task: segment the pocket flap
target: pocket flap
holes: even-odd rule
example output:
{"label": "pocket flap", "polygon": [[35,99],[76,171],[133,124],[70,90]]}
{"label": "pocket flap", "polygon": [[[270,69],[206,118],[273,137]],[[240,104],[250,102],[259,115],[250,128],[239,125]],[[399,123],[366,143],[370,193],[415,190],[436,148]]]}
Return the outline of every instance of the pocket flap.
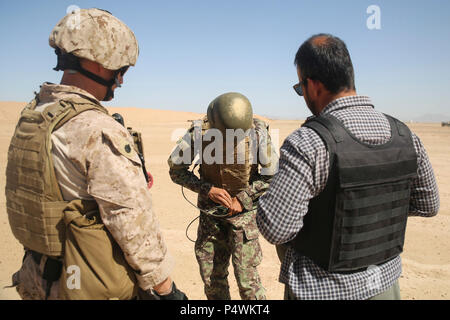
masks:
{"label": "pocket flap", "polygon": [[119,153],[133,162],[139,165],[141,165],[140,159],[134,147],[134,143],[130,142],[125,135],[125,133],[119,132],[115,132],[108,128],[102,129],[102,134],[105,139],[110,142],[111,146]]}
{"label": "pocket flap", "polygon": [[248,223],[244,228],[245,236],[247,240],[254,240],[258,238],[259,236],[259,231],[256,225],[252,223]]}

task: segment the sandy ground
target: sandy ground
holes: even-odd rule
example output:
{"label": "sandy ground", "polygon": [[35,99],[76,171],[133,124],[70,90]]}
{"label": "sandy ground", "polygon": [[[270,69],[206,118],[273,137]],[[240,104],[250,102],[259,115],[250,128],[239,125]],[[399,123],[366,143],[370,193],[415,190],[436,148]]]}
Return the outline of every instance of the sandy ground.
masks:
{"label": "sandy ground", "polygon": [[[185,236],[186,227],[199,213],[183,199],[179,185],[172,183],[168,174],[167,158],[173,148],[176,139],[173,135],[175,129],[186,129],[189,125],[188,120],[198,119],[201,115],[192,113],[129,108],[109,108],[111,114],[117,112],[122,113],[127,126],[142,132],[147,166],[154,178],[154,185],[151,190],[155,211],[160,221],[168,248],[175,258],[177,263],[172,276],[179,288],[186,292],[191,299],[205,299],[203,287],[194,253],[194,245]],[[403,257],[403,272],[400,281],[402,299],[450,299],[450,245],[449,241],[450,221],[450,127],[442,127],[438,124],[414,124],[408,125],[420,137],[428,152],[437,178],[441,200],[441,208],[439,214],[432,218],[409,218]],[[2,287],[10,285],[11,275],[20,268],[23,252],[22,247],[12,234],[8,222],[5,206],[4,191],[0,193],[0,299],[20,299],[15,290]],[[25,103],[0,102],[0,190],[4,190],[7,149],[21,109]],[[279,262],[274,247],[260,237],[264,257],[259,271],[269,299],[277,300],[283,298],[283,285],[278,282]],[[273,135],[273,139],[280,146],[287,135],[299,127],[301,121],[269,121],[272,129],[278,129],[278,139]],[[239,296],[231,267],[229,279],[232,299],[239,299]],[[190,238],[196,239],[197,220],[188,231]],[[193,192],[186,191],[187,197],[193,201],[197,198]]]}

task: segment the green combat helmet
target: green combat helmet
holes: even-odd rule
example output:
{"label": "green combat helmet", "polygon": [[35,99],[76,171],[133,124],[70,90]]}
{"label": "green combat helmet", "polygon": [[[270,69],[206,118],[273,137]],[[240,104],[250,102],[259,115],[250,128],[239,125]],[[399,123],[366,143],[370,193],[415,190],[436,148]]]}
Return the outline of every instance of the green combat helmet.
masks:
{"label": "green combat helmet", "polygon": [[233,92],[220,95],[211,102],[208,107],[207,114],[208,120],[212,128],[218,129],[224,132],[227,129],[240,129],[247,130],[252,127],[253,119],[253,113],[250,101],[242,94]]}

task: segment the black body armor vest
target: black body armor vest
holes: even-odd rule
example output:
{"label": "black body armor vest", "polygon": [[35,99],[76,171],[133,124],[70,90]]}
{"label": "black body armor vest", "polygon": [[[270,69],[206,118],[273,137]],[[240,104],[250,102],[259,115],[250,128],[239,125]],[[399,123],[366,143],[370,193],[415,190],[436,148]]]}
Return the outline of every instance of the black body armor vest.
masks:
{"label": "black body armor vest", "polygon": [[391,138],[387,143],[380,145],[371,145],[361,142],[346,129],[341,122],[331,115],[325,115],[308,120],[303,126],[313,129],[323,140],[329,153],[330,169],[327,183],[323,191],[309,202],[308,212],[304,218],[304,225],[296,237],[291,243],[297,252],[312,259],[316,264],[327,271],[341,273],[362,271],[369,266],[381,264],[396,257],[402,252],[408,213],[412,179],[417,176],[417,159],[410,131],[403,123],[387,115],[391,129]]}

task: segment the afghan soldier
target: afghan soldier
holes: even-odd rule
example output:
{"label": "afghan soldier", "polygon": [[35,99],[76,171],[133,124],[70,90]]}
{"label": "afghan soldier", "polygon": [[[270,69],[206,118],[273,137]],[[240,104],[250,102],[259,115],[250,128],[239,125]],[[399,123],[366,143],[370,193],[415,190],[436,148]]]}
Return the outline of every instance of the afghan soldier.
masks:
{"label": "afghan soldier", "polygon": [[[262,258],[262,253],[258,239],[259,233],[255,221],[257,200],[266,190],[278,164],[278,158],[272,147],[267,124],[253,117],[251,104],[246,97],[238,93],[226,93],[216,98],[208,107],[207,115],[204,119],[195,121],[184,137],[178,143],[168,161],[172,181],[198,193],[198,206],[201,210],[195,250],[207,298],[211,300],[230,300],[230,295],[227,277],[230,258],[231,258],[241,298],[246,300],[255,299],[265,299],[265,290],[262,285],[257,270]],[[189,169],[198,155],[202,160],[199,168],[200,178]],[[219,208],[225,209],[226,215],[219,215]]]}
{"label": "afghan soldier", "polygon": [[35,98],[23,109],[8,151],[6,188],[7,210],[13,234],[26,248],[21,269],[13,275],[13,283],[22,299],[135,299],[138,291],[149,298],[153,292],[162,299],[182,299],[187,297],[175,285],[170,277],[173,261],[164,243],[157,219],[152,209],[150,194],[144,177],[142,163],[133,145],[133,139],[124,127],[112,118],[99,102],[113,99],[114,90],[122,84],[124,75],[128,68],[135,65],[138,55],[138,44],[132,31],[122,22],[108,12],[97,9],[84,9],[66,15],[51,32],[49,42],[58,55],[58,64],[55,70],[64,70],[61,84],[44,83]]}

